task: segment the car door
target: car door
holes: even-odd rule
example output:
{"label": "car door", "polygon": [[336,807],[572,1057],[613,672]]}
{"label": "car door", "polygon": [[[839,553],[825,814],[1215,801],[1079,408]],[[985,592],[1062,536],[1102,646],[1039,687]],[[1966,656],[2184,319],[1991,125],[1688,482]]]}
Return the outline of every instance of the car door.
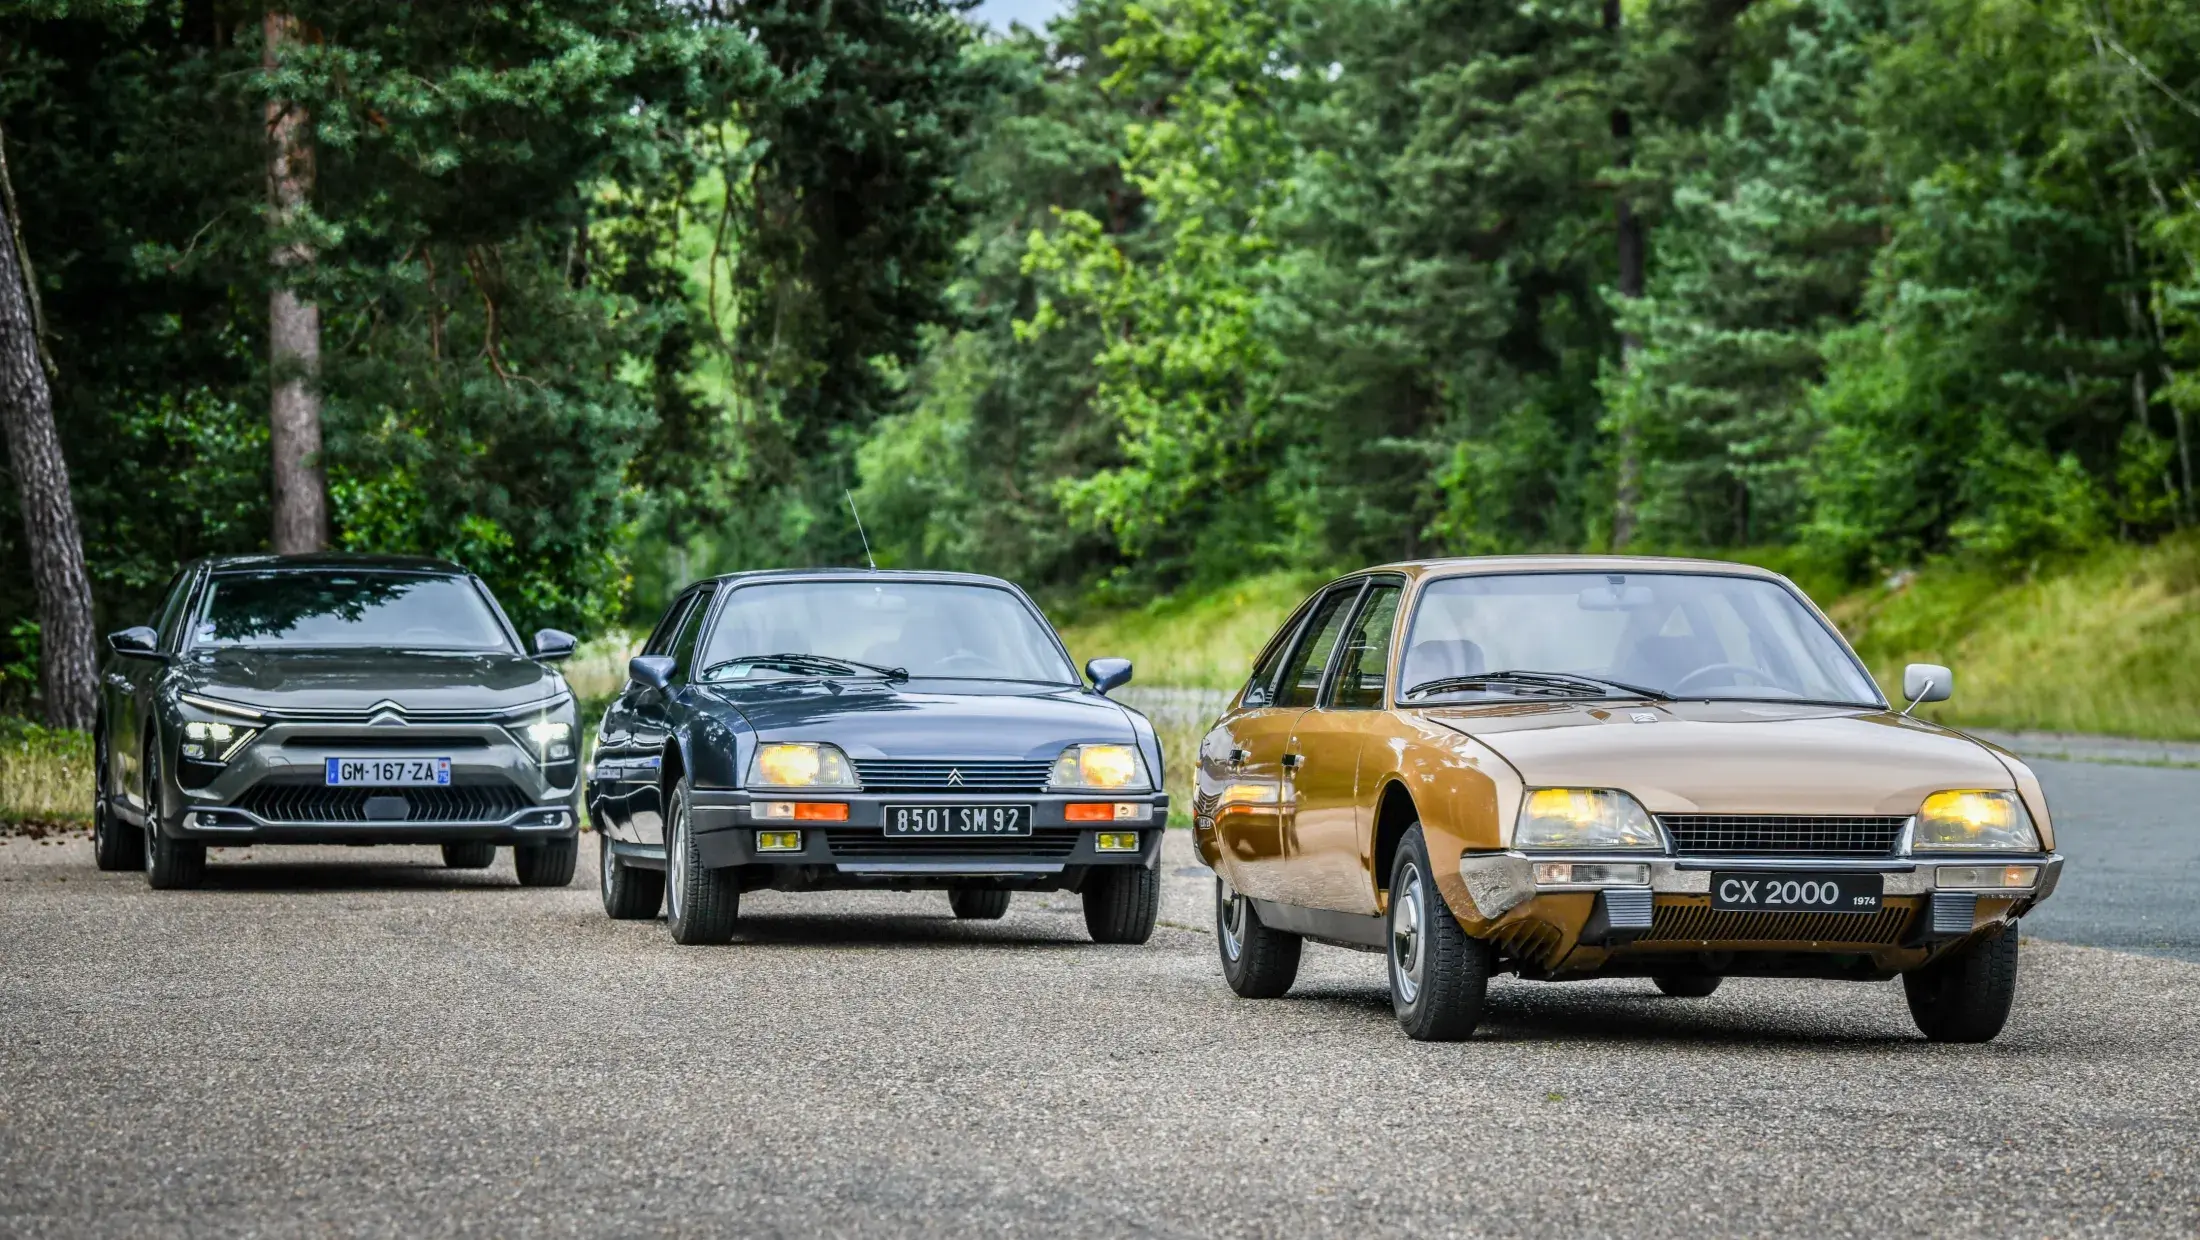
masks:
{"label": "car door", "polygon": [[645,649],[644,654],[670,654],[676,662],[668,687],[661,689],[632,683],[628,721],[630,758],[627,766],[627,806],[631,826],[639,843],[663,844],[662,754],[677,725],[678,695],[684,692],[691,672],[698,634],[707,616],[714,586],[706,585],[692,592],[681,616],[662,649]]}
{"label": "car door", "polygon": [[[628,842],[641,842],[631,802],[638,788],[656,783],[655,751],[644,753],[635,736],[636,707],[648,688],[630,679],[608,706],[600,730],[592,778],[596,789],[598,814],[612,837]],[[638,653],[651,656],[668,652],[695,600],[693,591],[674,599]]]}
{"label": "car door", "polygon": [[1292,740],[1297,719],[1316,704],[1326,668],[1363,583],[1357,579],[1327,588],[1312,606],[1262,698],[1254,700],[1251,685],[1239,711],[1227,721],[1226,782],[1214,816],[1220,867],[1234,888],[1257,898],[1288,901],[1294,886],[1285,847],[1295,803]]}
{"label": "car door", "polygon": [[1285,833],[1291,903],[1362,914],[1375,914],[1374,889],[1365,869],[1373,812],[1362,803],[1361,773],[1369,746],[1388,743],[1386,703],[1387,672],[1404,584],[1402,577],[1373,577],[1356,605],[1316,705],[1297,718],[1287,753],[1298,755],[1290,770],[1296,793],[1294,811]]}
{"label": "car door", "polygon": [[[109,736],[106,758],[111,789],[126,802],[129,815],[140,820],[151,791],[144,787],[144,751],[151,737],[144,727],[155,711],[155,697],[168,664],[163,660],[109,656],[107,672],[102,682]],[[171,657],[183,648],[191,599],[197,583],[197,572],[187,568],[175,574],[149,622],[157,634],[155,649]]]}

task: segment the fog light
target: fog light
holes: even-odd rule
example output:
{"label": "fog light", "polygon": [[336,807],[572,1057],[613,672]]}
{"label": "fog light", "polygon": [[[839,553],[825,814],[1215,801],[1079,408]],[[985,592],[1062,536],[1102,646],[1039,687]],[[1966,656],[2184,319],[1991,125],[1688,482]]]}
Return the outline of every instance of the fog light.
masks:
{"label": "fog light", "polygon": [[757,833],[757,851],[799,851],[801,847],[801,831],[763,831]]}
{"label": "fog light", "polygon": [[2035,885],[2040,867],[2028,865],[2007,866],[1940,866],[1936,872],[1936,886],[1943,888],[1970,889],[2029,888]]}
{"label": "fog light", "polygon": [[845,822],[849,816],[849,807],[844,803],[795,802],[776,801],[754,803],[751,813],[758,818],[770,820]]}
{"label": "fog light", "polygon": [[1540,886],[1573,885],[1616,886],[1643,886],[1649,884],[1649,865],[1642,863],[1537,862],[1533,868],[1534,882]]}
{"label": "fog light", "polygon": [[1140,849],[1140,838],[1137,832],[1101,832],[1096,834],[1096,847],[1099,851],[1114,852],[1134,852]]}

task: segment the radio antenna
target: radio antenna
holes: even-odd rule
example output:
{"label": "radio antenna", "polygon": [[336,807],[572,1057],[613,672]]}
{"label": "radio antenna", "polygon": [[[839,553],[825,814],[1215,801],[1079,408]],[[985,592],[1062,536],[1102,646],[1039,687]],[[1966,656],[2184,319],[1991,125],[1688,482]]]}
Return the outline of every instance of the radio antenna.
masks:
{"label": "radio antenna", "polygon": [[872,571],[876,571],[875,559],[872,554],[859,512],[850,492],[844,488],[844,496],[854,518],[865,551],[867,563]]}

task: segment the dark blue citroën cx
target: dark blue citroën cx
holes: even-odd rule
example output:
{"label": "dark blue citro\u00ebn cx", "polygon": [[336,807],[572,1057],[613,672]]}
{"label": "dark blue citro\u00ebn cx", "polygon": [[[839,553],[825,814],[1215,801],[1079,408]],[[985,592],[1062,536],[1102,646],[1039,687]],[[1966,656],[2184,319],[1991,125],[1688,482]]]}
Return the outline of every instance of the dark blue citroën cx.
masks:
{"label": "dark blue citro\u00ebn cx", "polygon": [[1080,679],[1060,638],[1024,592],[999,578],[957,573],[810,570],[740,573],[695,583],[671,604],[629,669],[630,681],[602,719],[586,804],[603,838],[600,878],[605,911],[614,919],[651,919],[663,907],[672,937],[681,944],[724,943],[733,936],[743,891],[944,890],[958,918],[999,919],[1016,891],[1078,891],[1093,940],[1142,944],[1154,927],[1159,893],[1158,859],[1167,816],[1160,748],[1148,719],[1104,696],[1132,675],[1128,659],[1093,659]]}

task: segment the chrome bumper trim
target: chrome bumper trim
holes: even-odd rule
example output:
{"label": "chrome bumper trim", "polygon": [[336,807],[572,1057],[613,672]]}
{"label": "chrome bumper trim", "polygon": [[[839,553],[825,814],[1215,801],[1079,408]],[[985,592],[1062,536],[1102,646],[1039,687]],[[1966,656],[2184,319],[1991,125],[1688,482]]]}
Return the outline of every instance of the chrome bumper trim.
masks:
{"label": "chrome bumper trim", "polygon": [[[1536,896],[1549,893],[1641,889],[1639,884],[1595,883],[1535,884],[1533,864],[1544,861],[1587,863],[1648,864],[1650,871],[1649,891],[1660,894],[1708,895],[1712,871],[1877,872],[1884,875],[1886,896],[1922,896],[1938,890],[1960,890],[1980,895],[2037,901],[2046,897],[2056,886],[2064,858],[2059,854],[2019,856],[1946,856],[1875,859],[1786,857],[1684,858],[1649,856],[1637,853],[1532,854],[1510,851],[1494,853],[1467,853],[1461,857],[1460,873],[1479,915],[1491,921]],[[1939,889],[1936,874],[1942,865],[1967,868],[2001,865],[2037,865],[2041,870],[2033,887]]]}

